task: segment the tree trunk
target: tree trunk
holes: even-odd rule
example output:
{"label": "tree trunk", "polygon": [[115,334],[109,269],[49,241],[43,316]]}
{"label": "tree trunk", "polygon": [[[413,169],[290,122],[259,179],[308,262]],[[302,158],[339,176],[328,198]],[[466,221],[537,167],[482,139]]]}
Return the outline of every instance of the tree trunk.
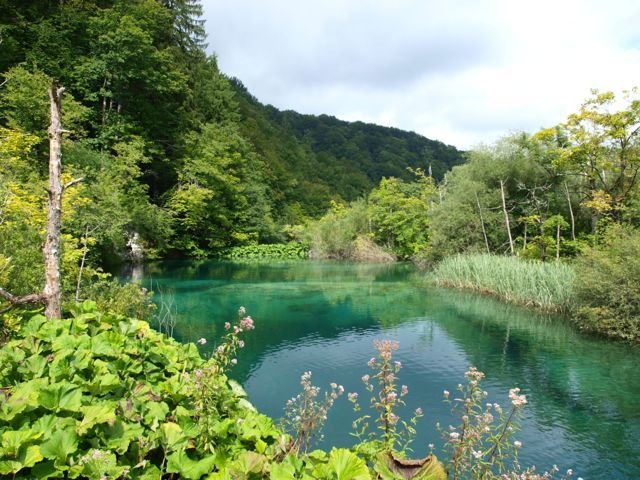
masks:
{"label": "tree trunk", "polygon": [[506,202],[504,188],[504,184],[503,180],[500,180],[501,193],[503,212],[504,212],[506,229],[508,234],[510,250],[511,254],[514,255],[514,245],[510,227],[510,222],[506,206]]}
{"label": "tree trunk", "polygon": [[61,182],[61,141],[62,131],[60,118],[61,98],[64,88],[53,83],[49,92],[50,102],[50,124],[48,132],[50,150],[49,165],[48,209],[46,235],[43,251],[45,264],[45,284],[43,292],[45,299],[45,316],[49,319],[61,317],[61,287],[60,264],[60,241],[62,202],[63,186]]}
{"label": "tree trunk", "polygon": [[479,214],[480,221],[487,253],[490,254],[490,250],[487,236],[484,221],[480,204],[479,199],[477,193],[475,193],[476,200]]}
{"label": "tree trunk", "polygon": [[575,219],[568,187],[566,180],[564,183],[565,191],[568,203],[571,222],[571,237],[574,242],[576,240],[575,233]]}
{"label": "tree trunk", "polygon": [[557,225],[556,238],[556,260],[559,260],[560,256],[560,224]]}

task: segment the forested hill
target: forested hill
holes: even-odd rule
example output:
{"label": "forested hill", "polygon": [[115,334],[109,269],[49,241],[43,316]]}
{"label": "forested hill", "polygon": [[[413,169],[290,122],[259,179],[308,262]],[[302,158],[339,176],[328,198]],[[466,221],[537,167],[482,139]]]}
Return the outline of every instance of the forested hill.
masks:
{"label": "forested hill", "polygon": [[201,3],[196,0],[85,0],[81,2],[28,2],[9,0],[0,3],[0,203],[14,207],[0,211],[0,256],[7,253],[18,271],[21,257],[10,245],[25,245],[24,256],[38,255],[41,233],[42,185],[46,177],[49,89],[53,80],[64,86],[63,125],[66,131],[63,151],[65,178],[83,177],[84,181],[68,192],[69,203],[63,222],[69,250],[91,237],[91,256],[100,251],[103,257],[126,252],[126,242],[137,237],[150,252],[204,255],[234,245],[287,240],[282,226],[299,224],[324,213],[332,201],[345,202],[367,195],[383,176],[409,177],[408,167],[432,169],[436,178],[462,158],[457,149],[404,131],[356,122],[348,123],[326,116],[314,117],[263,106],[238,82],[220,72],[215,56],[206,55]]}
{"label": "forested hill", "polygon": [[413,132],[361,122],[347,122],[328,115],[305,115],[290,110],[282,111],[270,105],[265,106],[249,93],[239,80],[233,78],[232,82],[237,93],[242,117],[242,130],[252,142],[262,157],[279,171],[281,180],[288,179],[288,188],[298,192],[295,197],[303,199],[304,208],[313,214],[323,213],[329,200],[337,195],[342,199],[348,201],[364,196],[384,177],[394,177],[410,180],[414,178],[409,169],[421,168],[426,172],[431,171],[436,180],[442,179],[444,173],[463,161],[462,153],[454,147],[424,137]]}

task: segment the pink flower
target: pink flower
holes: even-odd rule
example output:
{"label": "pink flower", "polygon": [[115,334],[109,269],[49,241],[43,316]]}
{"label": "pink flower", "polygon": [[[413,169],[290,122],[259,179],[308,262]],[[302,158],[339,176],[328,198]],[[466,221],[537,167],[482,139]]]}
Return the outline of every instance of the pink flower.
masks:
{"label": "pink flower", "polygon": [[225,330],[229,330],[231,328],[231,324],[229,322],[225,322],[224,324],[224,328]]}
{"label": "pink flower", "polygon": [[240,322],[241,329],[242,328],[246,330],[251,330],[255,328],[253,319],[249,316],[243,318]]}

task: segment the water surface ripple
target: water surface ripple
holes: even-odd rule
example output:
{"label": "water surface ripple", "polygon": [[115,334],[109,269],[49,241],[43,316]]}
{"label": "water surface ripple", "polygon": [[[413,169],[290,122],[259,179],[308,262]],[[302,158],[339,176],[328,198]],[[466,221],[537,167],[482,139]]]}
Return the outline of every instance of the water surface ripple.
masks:
{"label": "water surface ripple", "polygon": [[[428,443],[443,444],[435,428],[436,421],[445,426],[454,421],[442,399],[443,389],[454,391],[470,364],[487,373],[486,389],[492,401],[506,404],[508,389],[519,386],[529,399],[518,438],[522,441],[521,464],[535,464],[542,471],[556,464],[563,470],[570,468],[586,479],[640,479],[640,351],[629,346],[604,341],[579,334],[563,319],[539,314],[476,295],[427,287],[422,275],[409,265],[359,265],[322,262],[239,263],[202,261],[198,262],[168,262],[150,265],[134,276],[177,306],[176,338],[187,343],[202,337],[209,339],[206,348],[214,348],[226,321],[233,319],[239,305],[243,305],[256,321],[256,329],[246,340],[246,346],[232,375],[244,384],[253,403],[264,413],[281,418],[286,400],[299,392],[299,376],[311,369],[315,384],[325,387],[334,381],[367,398],[359,377],[369,372],[365,362],[374,354],[372,344],[375,339],[392,338],[401,342],[397,357],[403,364],[399,381],[409,386],[407,410],[421,406],[425,412],[414,447],[416,456],[426,453]],[[351,423],[355,416],[346,399],[337,402],[325,429],[324,445],[352,445]]]}

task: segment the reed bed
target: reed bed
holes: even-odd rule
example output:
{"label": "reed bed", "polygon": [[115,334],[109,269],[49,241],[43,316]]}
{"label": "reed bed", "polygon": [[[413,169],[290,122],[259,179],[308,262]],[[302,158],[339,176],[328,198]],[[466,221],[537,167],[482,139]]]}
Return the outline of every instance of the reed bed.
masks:
{"label": "reed bed", "polygon": [[478,254],[461,254],[446,258],[434,268],[432,277],[436,284],[443,286],[468,289],[497,296],[509,302],[538,307],[548,311],[567,311],[573,302],[575,273],[572,267],[566,264],[557,262],[543,262],[512,257]]}

